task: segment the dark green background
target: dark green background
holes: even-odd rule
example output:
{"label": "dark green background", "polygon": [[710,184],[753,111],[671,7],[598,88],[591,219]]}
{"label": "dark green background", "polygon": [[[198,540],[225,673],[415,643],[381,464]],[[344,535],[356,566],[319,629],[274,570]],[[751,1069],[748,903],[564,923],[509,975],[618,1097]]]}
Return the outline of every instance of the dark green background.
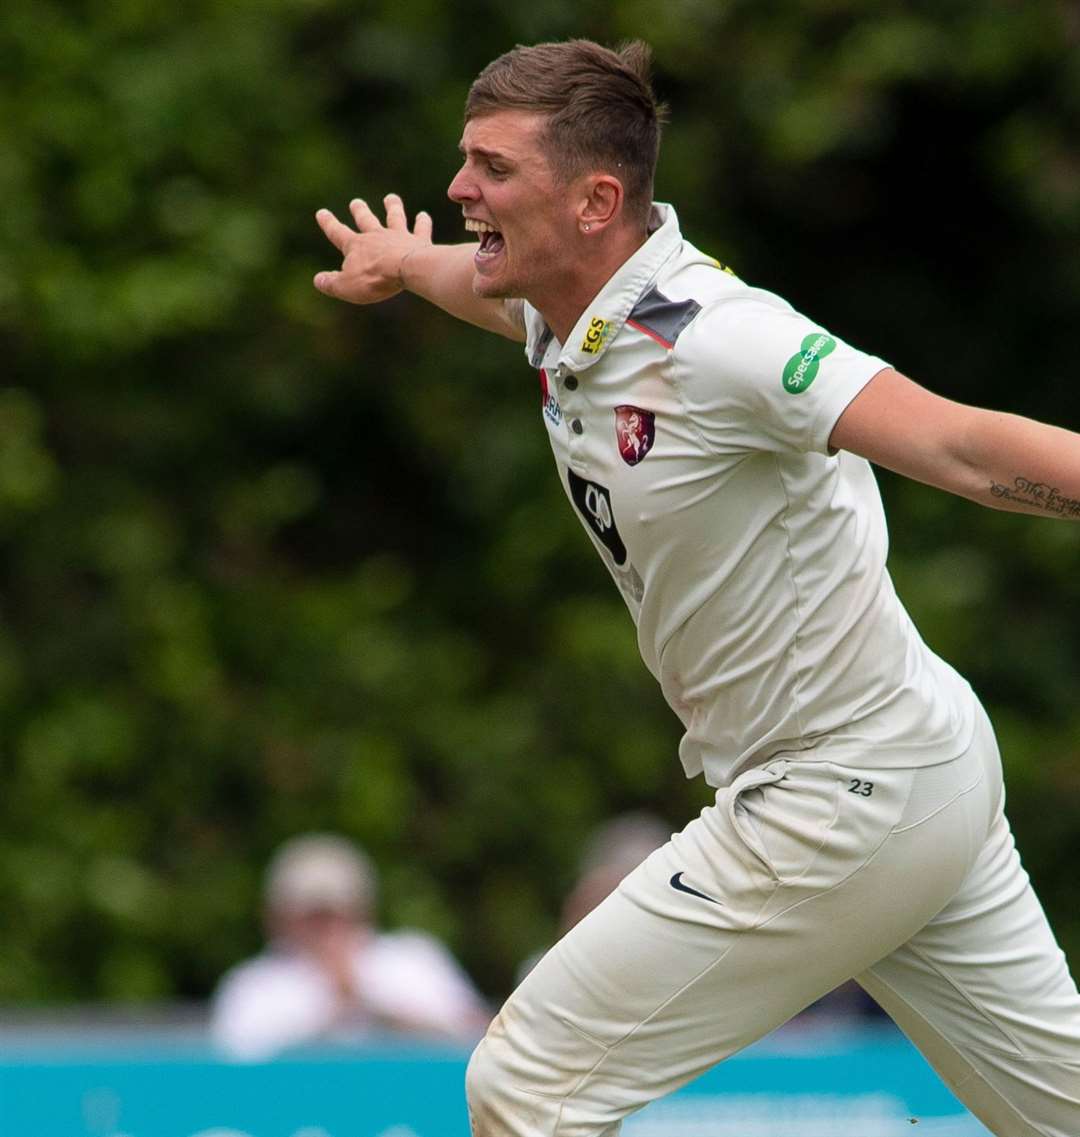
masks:
{"label": "dark green background", "polygon": [[[608,41],[645,34],[657,49],[657,88],[672,106],[657,195],[676,203],[688,238],[841,335],[947,395],[1076,426],[1080,246],[1080,17],[1076,3],[641,0],[450,5],[433,1],[15,0],[0,7],[0,947],[0,1002],[201,998],[223,969],[256,946],[259,872],[277,842],[302,828],[341,829],[365,844],[383,866],[383,918],[443,934],[491,996],[505,994],[518,959],[549,938],[585,834],[612,811],[648,805],[679,826],[709,798],[703,783],[685,783],[675,755],[679,730],[638,660],[626,610],[563,499],[540,424],[537,381],[518,347],[461,326],[409,297],[363,311],[319,297],[309,278],[337,261],[312,221],[315,208],[395,190],[435,215],[437,238],[462,240],[459,211],[447,201],[466,87],[480,66],[515,43],[580,34]],[[994,512],[885,476],[897,584],[929,642],[973,679],[1000,729],[1020,847],[1075,967],[1080,959],[1079,528]]]}

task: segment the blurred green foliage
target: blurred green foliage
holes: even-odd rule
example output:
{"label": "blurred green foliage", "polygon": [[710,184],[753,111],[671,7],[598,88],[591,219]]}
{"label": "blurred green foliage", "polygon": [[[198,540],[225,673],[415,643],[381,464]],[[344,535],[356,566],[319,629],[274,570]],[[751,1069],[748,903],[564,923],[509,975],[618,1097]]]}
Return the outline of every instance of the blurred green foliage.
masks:
{"label": "blurred green foliage", "polygon": [[[1072,378],[1080,289],[1080,13],[1072,2],[701,0],[437,4],[430,0],[197,0],[173,7],[141,0],[15,0],[0,7],[0,717],[0,1001],[202,997],[224,968],[257,945],[259,873],[276,844],[301,828],[340,829],[362,842],[383,866],[384,920],[443,934],[490,995],[506,992],[518,960],[547,940],[589,828],[621,808],[650,806],[678,827],[709,798],[676,764],[677,726],[639,662],[623,605],[565,503],[538,420],[536,379],[518,351],[406,298],[361,311],[320,298],[309,278],[337,261],[311,219],[315,208],[394,189],[435,215],[437,237],[460,239],[458,212],[446,200],[466,87],[481,65],[515,43],[580,34],[608,41],[644,34],[656,47],[658,89],[673,107],[658,183],[693,241],[944,394],[1077,426],[1080,395]],[[885,476],[897,583],[930,643],[969,675],[994,712],[1009,769],[1012,817],[1026,861],[1074,964],[1080,959],[1079,529],[991,512]]]}

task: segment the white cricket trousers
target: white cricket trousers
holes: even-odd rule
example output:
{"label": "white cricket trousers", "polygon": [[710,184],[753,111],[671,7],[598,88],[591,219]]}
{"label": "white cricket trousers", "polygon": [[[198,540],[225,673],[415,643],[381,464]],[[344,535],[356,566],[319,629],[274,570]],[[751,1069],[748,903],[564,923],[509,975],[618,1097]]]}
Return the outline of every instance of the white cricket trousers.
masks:
{"label": "white cricket trousers", "polygon": [[623,1118],[756,1040],[850,977],[855,977],[915,1043],[955,1094],[999,1137],[1080,1137],[1080,996],[1017,855],[1004,814],[1000,759],[989,722],[982,713],[971,747],[958,759],[920,769],[861,769],[791,756],[742,774],[703,813],[652,855],[544,957],[509,999],[472,1057],[466,1080],[474,1137],[615,1137]]}

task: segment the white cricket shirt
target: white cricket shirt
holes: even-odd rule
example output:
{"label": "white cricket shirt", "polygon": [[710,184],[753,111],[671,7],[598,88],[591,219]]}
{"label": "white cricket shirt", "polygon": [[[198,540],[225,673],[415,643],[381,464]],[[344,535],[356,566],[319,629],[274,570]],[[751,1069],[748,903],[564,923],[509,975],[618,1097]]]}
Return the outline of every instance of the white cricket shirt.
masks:
{"label": "white cricket shirt", "polygon": [[540,374],[543,416],[564,488],[614,578],[636,623],[641,655],[686,729],[679,755],[688,777],[702,772],[712,786],[726,785],[739,770],[788,752],[866,767],[928,765],[953,759],[967,747],[974,727],[973,698],[965,681],[927,648],[898,599],[886,569],[887,529],[870,463],[850,453],[829,454],[828,439],[845,406],[886,363],[849,346],[769,292],[748,286],[682,239],[672,207],[656,205],[651,236],[600,291],[563,345],[557,342],[537,311],[526,303],[527,355]]}

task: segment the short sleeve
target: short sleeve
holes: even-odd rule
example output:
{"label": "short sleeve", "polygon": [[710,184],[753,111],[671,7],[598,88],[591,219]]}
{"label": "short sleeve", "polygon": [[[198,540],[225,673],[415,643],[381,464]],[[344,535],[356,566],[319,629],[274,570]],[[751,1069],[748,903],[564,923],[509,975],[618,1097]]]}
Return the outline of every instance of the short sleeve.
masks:
{"label": "short sleeve", "polygon": [[850,346],[767,291],[748,289],[743,295],[726,298],[706,307],[681,336],[672,359],[673,377],[680,390],[687,413],[709,447],[718,454],[759,450],[829,453],[828,440],[840,415],[867,382],[889,364]]}

